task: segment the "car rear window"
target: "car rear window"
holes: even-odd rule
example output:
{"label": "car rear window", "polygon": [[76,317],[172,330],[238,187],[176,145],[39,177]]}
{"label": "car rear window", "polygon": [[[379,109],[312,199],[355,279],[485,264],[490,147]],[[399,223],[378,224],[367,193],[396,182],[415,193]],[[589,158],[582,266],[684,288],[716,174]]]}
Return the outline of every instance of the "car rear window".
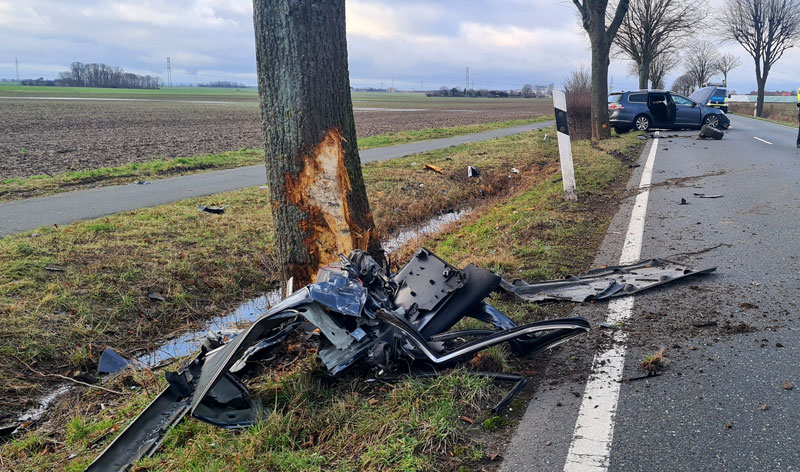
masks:
{"label": "car rear window", "polygon": [[629,103],[630,102],[637,103],[646,103],[647,101],[647,94],[630,94],[628,98]]}
{"label": "car rear window", "polygon": [[617,103],[621,101],[623,95],[619,93],[614,93],[616,94],[610,94],[608,97],[608,102],[611,103]]}

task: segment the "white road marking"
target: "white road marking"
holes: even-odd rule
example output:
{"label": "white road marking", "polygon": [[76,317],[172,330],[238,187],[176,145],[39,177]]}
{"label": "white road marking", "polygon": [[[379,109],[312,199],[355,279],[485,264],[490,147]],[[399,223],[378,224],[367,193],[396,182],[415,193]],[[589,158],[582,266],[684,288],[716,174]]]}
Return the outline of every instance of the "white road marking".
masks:
{"label": "white road marking", "polygon": [[[564,468],[564,472],[605,472],[608,468],[614,428],[614,420],[618,403],[626,350],[626,334],[618,331],[614,336],[612,347],[596,354],[593,361],[592,372],[587,383]],[[640,192],[636,197],[619,262],[620,266],[637,262],[641,256],[643,233],[655,158],[659,140],[657,137],[652,143],[639,185]],[[611,299],[609,304],[608,323],[613,324],[623,321],[631,316],[634,304],[634,296]]]}
{"label": "white road marking", "polygon": [[761,138],[757,137],[754,136],[753,138],[764,143],[769,144],[767,145],[771,145],[774,144]]}

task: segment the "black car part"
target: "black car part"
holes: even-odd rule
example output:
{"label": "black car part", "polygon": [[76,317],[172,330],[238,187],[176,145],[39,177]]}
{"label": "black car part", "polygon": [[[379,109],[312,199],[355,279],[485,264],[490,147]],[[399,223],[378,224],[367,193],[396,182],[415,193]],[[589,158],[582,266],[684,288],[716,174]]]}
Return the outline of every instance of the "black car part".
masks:
{"label": "black car part", "polygon": [[[318,356],[333,376],[359,361],[373,370],[376,380],[388,382],[399,380],[402,374],[394,371],[396,365],[418,364],[422,367],[411,376],[428,377],[439,375],[438,369],[468,358],[483,349],[505,342],[519,355],[528,355],[553,347],[589,330],[589,321],[579,317],[555,319],[519,325],[483,300],[494,290],[505,290],[526,301],[561,300],[588,301],[629,294],[686,276],[707,273],[715,269],[696,271],[657,259],[630,266],[613,267],[590,272],[587,276],[530,285],[520,281],[506,282],[495,274],[471,265],[459,270],[422,247],[396,275],[391,275],[371,257],[362,251],[355,251],[338,263],[321,268],[315,282],[295,292],[271,308],[248,328],[223,344],[222,339],[214,338],[205,343],[200,354],[181,373],[167,373],[169,386],[115,439],[87,470],[125,470],[137,460],[156,451],[168,427],[178,423],[188,411],[197,419],[225,428],[239,428],[253,424],[261,414],[259,406],[252,401],[237,374],[261,351],[277,344],[299,329],[318,330],[321,335]],[[527,382],[523,376],[503,373],[469,372],[503,382],[514,382],[514,386],[494,408],[496,412],[503,410]],[[466,316],[487,324],[488,328],[448,331]]]}

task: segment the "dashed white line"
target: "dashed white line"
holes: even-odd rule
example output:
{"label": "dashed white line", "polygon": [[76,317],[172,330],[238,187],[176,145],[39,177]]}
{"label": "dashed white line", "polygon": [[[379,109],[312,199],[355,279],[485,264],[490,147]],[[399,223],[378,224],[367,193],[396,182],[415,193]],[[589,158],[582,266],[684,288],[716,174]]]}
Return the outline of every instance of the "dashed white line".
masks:
{"label": "dashed white line", "polygon": [[[564,468],[564,472],[607,472],[613,436],[614,420],[618,403],[626,349],[625,345],[626,337],[624,333],[618,331],[614,336],[612,347],[595,355],[591,374],[587,383]],[[619,263],[622,265],[637,262],[641,255],[643,233],[655,158],[659,140],[657,137],[652,143],[639,185],[641,192],[637,195],[631,215]],[[609,304],[608,323],[615,324],[630,317],[634,304],[634,296],[612,299]]]}
{"label": "dashed white line", "polygon": [[764,143],[769,144],[767,145],[771,145],[774,144],[761,138],[757,137],[754,136],[753,138]]}

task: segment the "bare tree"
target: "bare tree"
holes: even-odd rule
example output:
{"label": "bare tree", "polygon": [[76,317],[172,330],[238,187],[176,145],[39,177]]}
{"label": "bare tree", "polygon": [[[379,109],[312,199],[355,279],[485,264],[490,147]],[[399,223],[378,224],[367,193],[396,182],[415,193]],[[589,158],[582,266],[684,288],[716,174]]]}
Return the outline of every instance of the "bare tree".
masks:
{"label": "bare tree", "polygon": [[611,47],[620,25],[628,10],[629,0],[619,0],[607,26],[606,24],[608,0],[572,0],[579,12],[583,27],[588,34],[591,46],[592,60],[591,64],[592,98],[591,112],[592,120],[592,139],[606,139],[610,137],[610,133],[608,113],[608,71]]}
{"label": "bare tree", "polygon": [[694,45],[685,58],[687,74],[692,78],[695,87],[703,87],[718,70],[717,66],[719,58],[719,52],[713,44],[707,41],[700,41]]}
{"label": "bare tree", "polygon": [[339,254],[347,254],[354,249],[364,249],[383,259],[376,236],[364,185],[357,145],[350,91],[345,30],[345,0],[253,0],[259,94],[266,163],[277,250],[283,278],[294,277],[295,283],[301,286],[311,282],[319,266],[335,261]]}
{"label": "bare tree", "polygon": [[652,89],[666,89],[665,79],[667,74],[678,65],[680,58],[678,54],[671,50],[665,50],[651,61],[649,71],[649,76]]}
{"label": "bare tree", "polygon": [[692,92],[694,85],[694,80],[687,72],[676,79],[671,87],[672,91],[676,92],[681,95],[688,95]]}
{"label": "bare tree", "polygon": [[651,70],[651,64],[661,54],[675,50],[683,40],[697,29],[697,21],[704,19],[705,13],[700,3],[693,0],[630,0],[628,11],[621,24],[613,44],[625,55],[635,63],[638,69],[639,85],[640,89],[647,89]]}
{"label": "bare tree", "polygon": [[756,111],[757,116],[762,117],[765,85],[771,68],[800,37],[800,0],[726,0],[722,14],[724,31],[729,38],[738,41],[754,60],[758,91]]}
{"label": "bare tree", "polygon": [[723,75],[723,83],[727,88],[727,77],[730,71],[740,66],[741,66],[741,60],[736,56],[730,53],[725,53],[719,57],[716,65],[717,71]]}

